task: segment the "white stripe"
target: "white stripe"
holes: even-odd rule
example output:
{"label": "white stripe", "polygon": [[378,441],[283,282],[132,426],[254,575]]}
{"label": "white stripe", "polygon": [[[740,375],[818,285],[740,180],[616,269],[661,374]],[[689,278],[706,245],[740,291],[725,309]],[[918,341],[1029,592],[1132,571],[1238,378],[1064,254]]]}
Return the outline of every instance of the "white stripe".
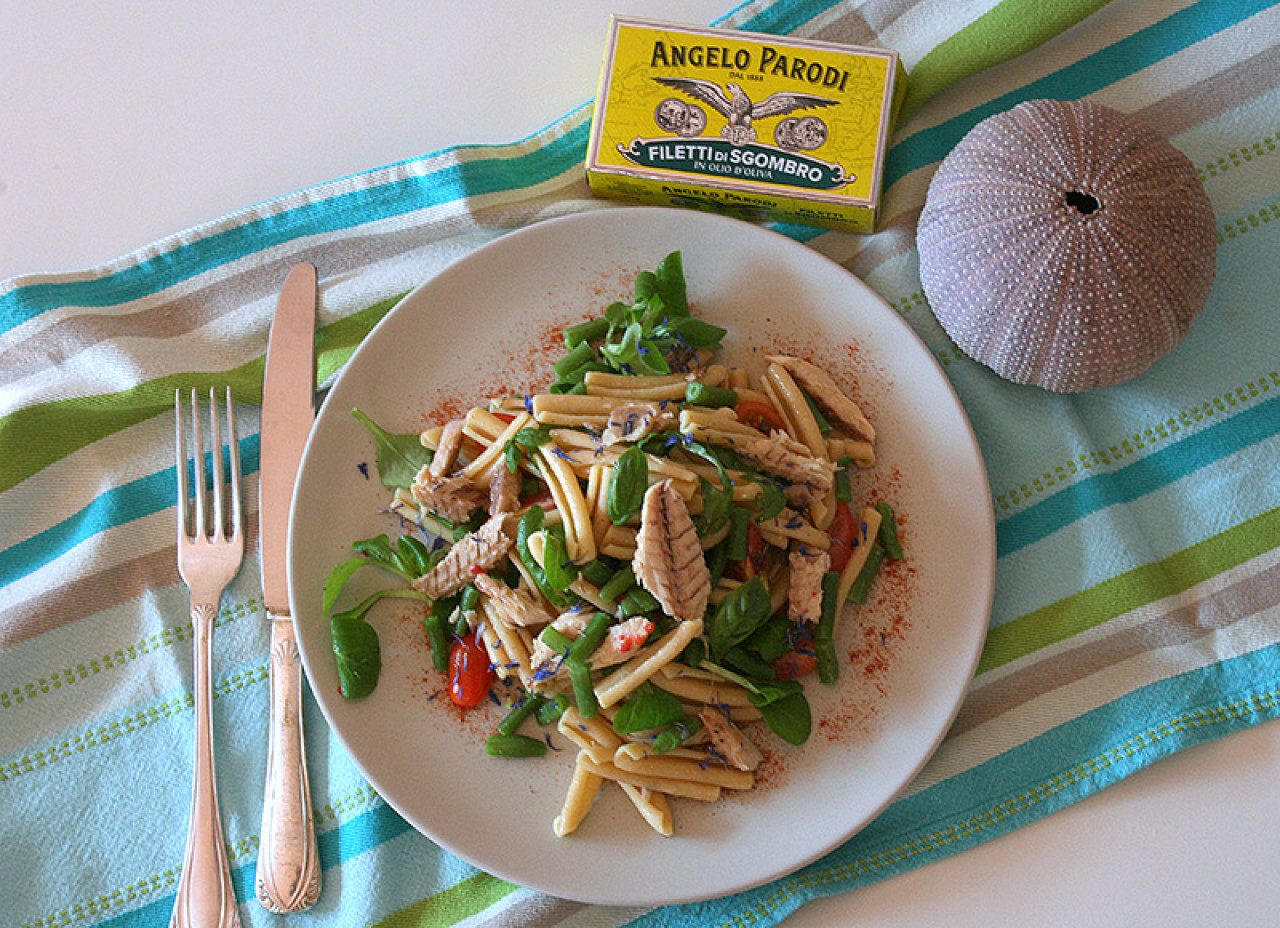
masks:
{"label": "white stripe", "polygon": [[[1145,652],[1017,706],[961,734],[949,737],[903,795],[912,795],[953,776],[972,769],[1063,724],[1109,704],[1148,685],[1211,666],[1274,644],[1280,631],[1280,606],[1273,606],[1189,643]],[[1189,602],[1202,601],[1206,596],[1280,563],[1280,549],[1275,549],[1237,568],[1217,576],[1184,594],[1149,604],[1062,643],[1044,648],[998,672],[987,673],[977,682],[984,683],[1030,667],[1051,656],[1059,656]],[[1153,724],[1164,720],[1150,719]]]}

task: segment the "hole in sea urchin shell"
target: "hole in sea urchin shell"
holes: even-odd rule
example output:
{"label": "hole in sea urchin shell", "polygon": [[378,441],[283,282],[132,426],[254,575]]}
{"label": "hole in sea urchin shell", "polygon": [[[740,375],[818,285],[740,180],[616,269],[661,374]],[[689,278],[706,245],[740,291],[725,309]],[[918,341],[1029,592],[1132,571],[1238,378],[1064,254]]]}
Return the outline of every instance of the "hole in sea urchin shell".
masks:
{"label": "hole in sea urchin shell", "polygon": [[1073,207],[1084,215],[1089,215],[1100,208],[1101,204],[1095,197],[1089,194],[1078,191],[1068,191],[1065,196],[1065,201],[1067,205]]}

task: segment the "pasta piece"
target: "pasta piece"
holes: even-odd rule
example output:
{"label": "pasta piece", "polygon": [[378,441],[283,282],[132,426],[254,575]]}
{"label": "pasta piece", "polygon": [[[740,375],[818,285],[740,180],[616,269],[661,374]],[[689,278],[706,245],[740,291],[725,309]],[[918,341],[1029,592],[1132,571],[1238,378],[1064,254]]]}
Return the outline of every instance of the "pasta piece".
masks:
{"label": "pasta piece", "polygon": [[568,394],[537,394],[532,399],[532,415],[540,424],[603,429],[607,424],[609,415],[613,408],[629,401],[625,398]]}
{"label": "pasta piece", "polygon": [[612,762],[620,769],[625,771],[670,779],[712,784],[725,789],[746,790],[752,787],[754,778],[751,772],[722,766],[715,759],[706,753],[684,749],[676,749],[663,755],[654,754],[649,745],[640,743],[629,743],[617,748]]}
{"label": "pasta piece", "polygon": [[830,538],[826,533],[816,528],[797,512],[785,507],[775,517],[758,523],[761,534],[766,540],[778,547],[787,547],[786,540],[779,545],[773,540],[777,538],[797,541],[810,547],[825,550],[830,547]]}
{"label": "pasta piece", "polygon": [[637,529],[628,525],[616,525],[610,524],[599,541],[600,552],[608,556],[623,560],[630,560],[635,556],[636,548]]}
{"label": "pasta piece", "polygon": [[787,422],[792,436],[808,447],[813,456],[826,458],[826,442],[805,396],[788,371],[779,364],[773,363],[767,368],[762,384],[766,392],[775,396],[775,407]]}
{"label": "pasta piece", "polygon": [[652,775],[623,770],[611,762],[597,762],[585,757],[581,763],[590,772],[609,780],[649,789],[669,795],[709,802],[718,800],[721,793],[721,787],[711,783],[657,777]]}
{"label": "pasta piece", "polygon": [[566,548],[570,560],[576,563],[584,563],[594,558],[597,554],[591,518],[581,487],[575,474],[567,463],[544,445],[537,448],[535,452],[541,471],[563,519]]}
{"label": "pasta piece", "polygon": [[573,706],[565,710],[557,724],[558,731],[577,746],[589,758],[600,763],[611,763],[615,752],[623,743],[610,724],[598,716],[584,720]]}
{"label": "pasta piece", "polygon": [[674,831],[672,814],[666,795],[645,787],[638,787],[630,783],[618,782],[619,786],[627,796],[645,821],[656,831],[665,837],[671,837]]}
{"label": "pasta piece", "polygon": [[563,837],[574,832],[585,818],[593,804],[603,781],[602,777],[586,769],[582,762],[583,756],[580,752],[564,801],[561,812],[553,821],[553,831],[559,837]]}
{"label": "pasta piece", "polygon": [[664,665],[674,660],[692,640],[702,633],[704,623],[700,618],[681,622],[654,644],[648,646],[595,686],[595,693],[600,706],[607,707],[619,702],[652,676]]}
{"label": "pasta piece", "polygon": [[877,535],[882,518],[881,513],[873,507],[864,507],[859,515],[858,530],[851,556],[842,570],[838,587],[837,604],[845,603],[850,589],[867,560],[873,542]]}
{"label": "pasta piece", "polygon": [[[740,685],[709,674],[707,679],[688,675],[670,675],[663,673],[654,676],[651,681],[660,688],[686,701],[710,705],[726,706],[732,708],[736,718],[739,709],[752,708],[747,690]],[[683,665],[673,665],[683,669]]]}
{"label": "pasta piece", "polygon": [[[522,429],[531,425],[532,419],[527,413],[521,412],[496,435],[487,448],[464,468],[463,473],[473,480],[487,484],[491,478],[492,469],[500,464],[504,466],[503,455],[506,444]],[[482,413],[487,416],[492,415],[483,410],[472,410],[473,413]],[[496,423],[502,424],[502,420],[492,417]]]}
{"label": "pasta piece", "polygon": [[[477,613],[484,627],[498,639],[499,647],[502,657],[501,666],[517,676],[526,689],[534,689],[536,682],[530,660],[530,648],[516,628],[499,618],[495,610],[482,600],[477,607]],[[485,634],[485,643],[495,664],[495,672],[499,669],[499,662],[490,643],[490,636]]]}
{"label": "pasta piece", "polygon": [[827,455],[833,461],[838,461],[843,457],[849,456],[857,467],[864,469],[874,466],[876,458],[874,445],[864,440],[841,438],[827,438]]}

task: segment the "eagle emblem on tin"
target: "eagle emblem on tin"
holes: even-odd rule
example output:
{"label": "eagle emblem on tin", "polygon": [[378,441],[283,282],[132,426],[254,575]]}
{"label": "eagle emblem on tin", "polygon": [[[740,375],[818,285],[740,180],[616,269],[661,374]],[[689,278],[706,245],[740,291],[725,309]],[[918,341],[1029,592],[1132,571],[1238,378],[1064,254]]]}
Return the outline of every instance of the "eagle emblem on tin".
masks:
{"label": "eagle emblem on tin", "polygon": [[[727,119],[720,134],[732,144],[740,146],[756,141],[758,136],[753,124],[757,120],[786,115],[799,110],[836,105],[838,101],[808,93],[787,91],[776,92],[759,102],[754,102],[738,83],[730,82],[723,86],[709,80],[680,77],[654,77],[653,81],[680,91],[693,99],[706,104]],[[775,133],[775,138],[782,147],[810,150],[821,145],[827,134],[825,123],[817,117],[809,116],[801,120],[784,120],[785,130]],[[684,101],[672,98],[659,107],[658,119],[660,127],[666,119],[686,130],[678,134],[699,134],[687,131],[695,125],[705,126],[706,118],[698,106],[687,107],[683,123],[677,106],[664,104],[677,104]],[[796,131],[798,124],[802,124],[801,131]]]}

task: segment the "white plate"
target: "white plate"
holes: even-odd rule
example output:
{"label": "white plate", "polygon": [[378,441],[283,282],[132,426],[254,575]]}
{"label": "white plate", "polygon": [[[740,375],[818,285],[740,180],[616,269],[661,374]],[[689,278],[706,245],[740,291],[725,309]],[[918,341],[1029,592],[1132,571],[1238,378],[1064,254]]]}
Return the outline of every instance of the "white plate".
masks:
{"label": "white plate", "polygon": [[[320,413],[300,472],[291,527],[290,588],[302,656],[313,691],[334,730],[377,792],[413,826],[454,854],[499,877],[558,896],[599,903],[649,905],[709,898],[762,884],[814,860],[864,827],[920,769],[947,730],[975,668],[988,620],[994,573],[993,513],[984,467],[966,416],[932,355],[902,320],[861,281],[804,245],[745,222],[695,212],[642,208],[611,208],[532,225],[477,250],[408,295],[366,338],[332,389]],[[680,249],[695,314],[728,327],[727,355],[750,362],[767,350],[797,351],[831,367],[860,400],[879,430],[878,467],[856,479],[859,492],[882,494],[898,506],[908,558],[886,571],[871,602],[841,625],[841,654],[868,644],[836,689],[808,682],[815,720],[814,736],[800,749],[772,742],[763,787],[710,804],[676,801],[676,836],[664,839],[649,830],[618,790],[606,788],[579,832],[558,840],[551,830],[572,770],[572,747],[555,734],[560,752],[538,760],[487,759],[481,745],[502,712],[491,706],[462,717],[441,693],[413,607],[382,604],[370,615],[381,636],[384,664],[377,691],[361,702],[341,699],[320,595],[329,568],[350,555],[350,542],[398,527],[380,511],[388,497],[377,481],[372,443],[349,411],[357,406],[393,433],[416,431],[444,409],[464,409],[489,396],[545,384],[555,329],[629,296],[634,274]]]}

